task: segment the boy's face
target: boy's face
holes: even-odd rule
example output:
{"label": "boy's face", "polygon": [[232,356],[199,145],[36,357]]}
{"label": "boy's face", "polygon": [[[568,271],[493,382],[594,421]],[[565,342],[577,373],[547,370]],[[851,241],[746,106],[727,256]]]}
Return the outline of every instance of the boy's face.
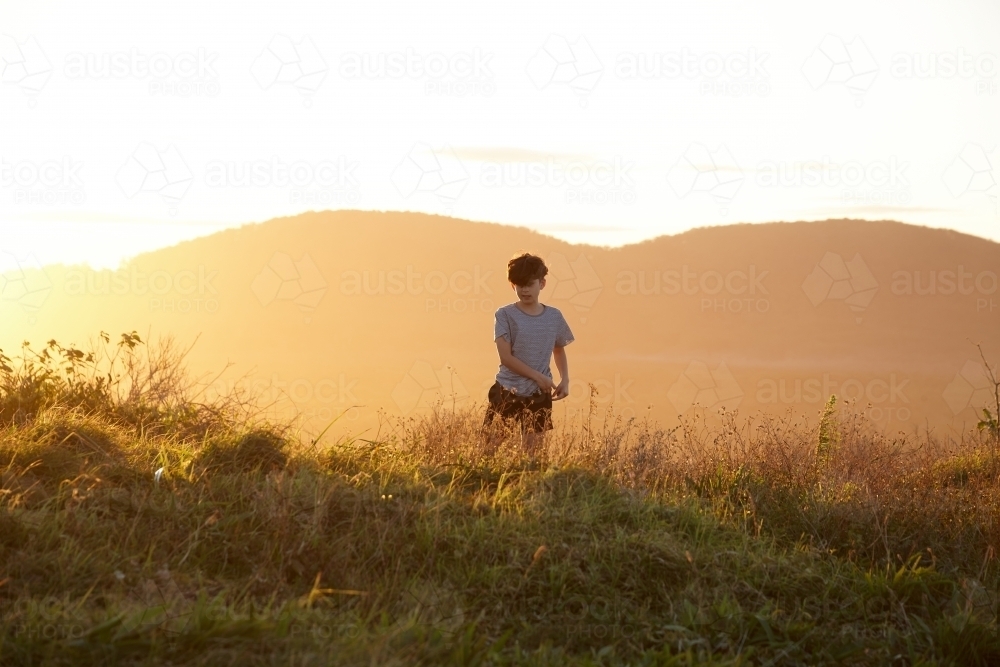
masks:
{"label": "boy's face", "polygon": [[516,285],[511,283],[512,287],[521,303],[528,305],[532,305],[537,303],[539,294],[545,285],[545,278],[535,279],[530,283],[526,285]]}

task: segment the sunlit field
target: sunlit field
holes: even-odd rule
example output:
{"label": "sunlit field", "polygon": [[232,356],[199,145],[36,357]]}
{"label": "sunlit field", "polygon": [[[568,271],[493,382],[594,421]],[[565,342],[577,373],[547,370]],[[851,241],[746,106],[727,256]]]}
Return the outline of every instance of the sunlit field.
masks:
{"label": "sunlit field", "polygon": [[482,404],[455,410],[445,404],[410,419],[385,417],[379,430],[359,437],[304,434],[294,421],[268,420],[252,395],[234,394],[203,403],[204,380],[186,374],[182,346],[127,334],[82,351],[52,343],[5,351],[0,377],[0,664],[466,664],[924,664],[987,665],[1000,661],[997,615],[1000,465],[995,411],[959,440],[893,435],[872,426],[859,406],[832,399],[811,419],[725,413],[718,419],[688,418],[669,432],[644,420],[587,417],[558,426],[535,461],[521,455],[519,433],[482,429]]}
{"label": "sunlit field", "polygon": [[543,2],[244,0],[50,0],[0,5],[0,666],[578,666],[1000,666],[1000,0],[759,0],[586,0]]}

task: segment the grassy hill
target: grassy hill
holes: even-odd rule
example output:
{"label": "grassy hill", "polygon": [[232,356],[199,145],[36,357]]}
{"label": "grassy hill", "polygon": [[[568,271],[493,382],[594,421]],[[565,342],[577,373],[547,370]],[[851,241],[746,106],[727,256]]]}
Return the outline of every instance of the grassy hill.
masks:
{"label": "grassy hill", "polygon": [[180,347],[147,344],[132,334],[113,342],[105,336],[91,353],[55,343],[0,359],[0,664],[460,664],[464,665],[649,664],[996,664],[1000,657],[997,629],[1000,486],[995,423],[956,442],[885,437],[859,413],[832,400],[814,423],[796,418],[725,419],[715,429],[693,419],[667,431],[650,422],[588,416],[549,435],[542,460],[524,461],[512,432],[494,452],[487,449],[477,406],[455,410],[441,406],[417,419],[388,418],[368,439],[302,439],[293,423],[268,423],[256,410],[254,397],[237,392],[206,402],[185,374]]}

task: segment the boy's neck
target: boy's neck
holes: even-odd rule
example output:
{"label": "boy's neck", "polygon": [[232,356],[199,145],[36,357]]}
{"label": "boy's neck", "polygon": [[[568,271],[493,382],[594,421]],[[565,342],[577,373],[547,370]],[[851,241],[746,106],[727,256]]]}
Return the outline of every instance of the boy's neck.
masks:
{"label": "boy's neck", "polygon": [[532,315],[537,315],[544,311],[544,305],[537,301],[535,301],[531,306],[526,306],[520,301],[516,301],[515,304],[518,308],[527,314]]}

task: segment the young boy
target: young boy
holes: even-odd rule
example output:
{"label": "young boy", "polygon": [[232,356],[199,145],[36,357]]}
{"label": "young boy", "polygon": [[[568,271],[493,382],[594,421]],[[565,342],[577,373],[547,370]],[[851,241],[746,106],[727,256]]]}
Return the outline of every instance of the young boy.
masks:
{"label": "young boy", "polygon": [[[500,364],[495,383],[488,392],[489,403],[483,424],[489,425],[496,416],[516,419],[521,429],[523,446],[533,459],[541,446],[545,430],[552,430],[552,401],[567,398],[569,391],[568,363],[564,347],[575,339],[561,312],[555,308],[538,302],[539,293],[545,286],[548,269],[540,257],[525,253],[508,261],[508,280],[517,298],[516,302],[500,307],[495,313],[494,338],[499,356]],[[560,384],[554,384],[549,362],[553,356],[560,375]]]}

